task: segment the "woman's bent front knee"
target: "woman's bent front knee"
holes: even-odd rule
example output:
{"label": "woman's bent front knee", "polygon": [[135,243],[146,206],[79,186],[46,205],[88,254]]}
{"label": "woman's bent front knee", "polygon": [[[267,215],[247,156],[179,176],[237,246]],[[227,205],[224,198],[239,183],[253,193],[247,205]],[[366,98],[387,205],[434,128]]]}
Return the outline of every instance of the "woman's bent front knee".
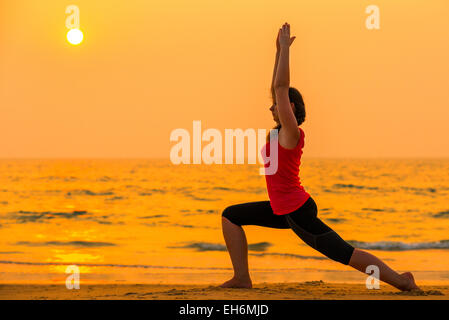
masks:
{"label": "woman's bent front knee", "polygon": [[235,213],[235,209],[234,211],[233,208],[235,206],[230,206],[226,208],[225,208],[222,213],[222,217],[226,218],[228,220],[232,223],[236,225],[241,226],[241,225],[238,220]]}

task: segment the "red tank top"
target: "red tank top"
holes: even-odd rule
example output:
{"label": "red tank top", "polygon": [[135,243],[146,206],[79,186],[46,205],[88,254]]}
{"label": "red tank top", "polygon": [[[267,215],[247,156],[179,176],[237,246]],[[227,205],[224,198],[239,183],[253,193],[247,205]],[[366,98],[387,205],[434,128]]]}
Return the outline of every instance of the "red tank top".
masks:
{"label": "red tank top", "polygon": [[300,127],[300,138],[297,145],[294,149],[286,149],[280,145],[277,137],[266,144],[261,150],[264,161],[265,172],[270,165],[270,143],[278,143],[278,168],[274,175],[265,175],[270,204],[275,215],[282,215],[290,213],[301,207],[310,196],[301,185],[299,177],[299,169],[302,152],[304,145],[304,132]]}

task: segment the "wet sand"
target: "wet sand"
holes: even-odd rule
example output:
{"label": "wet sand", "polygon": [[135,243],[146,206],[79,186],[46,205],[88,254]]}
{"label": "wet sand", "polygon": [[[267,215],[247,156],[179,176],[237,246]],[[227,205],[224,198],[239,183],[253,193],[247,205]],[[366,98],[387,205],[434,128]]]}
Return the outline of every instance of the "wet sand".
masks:
{"label": "wet sand", "polygon": [[220,288],[216,285],[195,285],[139,284],[95,285],[81,284],[80,289],[69,290],[63,285],[14,285],[8,284],[0,285],[0,300],[84,300],[200,300],[324,300],[438,300],[449,300],[449,286],[421,286],[423,292],[400,292],[394,288],[387,285],[381,285],[380,289],[369,290],[362,284],[327,283],[320,281],[311,281],[298,283],[266,283],[254,284],[252,289]]}

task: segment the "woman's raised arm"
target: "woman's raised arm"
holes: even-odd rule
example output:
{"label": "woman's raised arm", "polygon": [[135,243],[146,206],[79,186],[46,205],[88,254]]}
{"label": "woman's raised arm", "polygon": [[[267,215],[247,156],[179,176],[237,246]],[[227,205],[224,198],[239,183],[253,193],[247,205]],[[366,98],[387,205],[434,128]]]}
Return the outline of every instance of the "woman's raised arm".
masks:
{"label": "woman's raised arm", "polygon": [[278,33],[276,41],[276,54],[274,68],[272,78],[271,87],[271,91],[272,95],[273,103],[275,103],[275,95],[274,84],[277,70],[280,52],[279,35],[279,33]]}
{"label": "woman's raised arm", "polygon": [[289,48],[295,37],[290,38],[290,24],[285,23],[279,31],[280,54],[274,85],[279,120],[285,135],[285,140],[287,147],[295,147],[299,138],[300,133],[298,129],[298,124],[291,105],[288,93],[289,93],[290,82],[289,61]]}

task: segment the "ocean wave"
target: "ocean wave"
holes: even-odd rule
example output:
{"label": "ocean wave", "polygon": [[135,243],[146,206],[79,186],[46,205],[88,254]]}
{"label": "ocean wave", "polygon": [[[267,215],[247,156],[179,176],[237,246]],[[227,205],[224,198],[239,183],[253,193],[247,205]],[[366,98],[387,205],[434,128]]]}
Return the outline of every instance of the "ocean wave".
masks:
{"label": "ocean wave", "polygon": [[148,191],[156,193],[160,193],[165,194],[167,191],[163,189],[153,188],[151,189],[146,189],[146,191]]}
{"label": "ocean wave", "polygon": [[340,218],[326,218],[324,219],[330,222],[337,223],[338,223],[346,221],[348,219]]}
{"label": "ocean wave", "polygon": [[226,191],[239,191],[241,190],[227,187],[216,186],[218,187],[214,187],[211,189],[215,190]]}
{"label": "ocean wave", "polygon": [[109,181],[114,180],[108,176],[102,176],[104,177],[97,178],[96,181],[103,182],[111,182]]}
{"label": "ocean wave", "polygon": [[422,188],[416,187],[401,186],[397,188],[381,188],[373,186],[369,186],[352,184],[342,184],[338,183],[333,185],[332,188],[323,187],[323,191],[328,192],[339,192],[334,189],[350,189],[365,190],[369,190],[387,192],[399,192],[400,190],[408,192],[412,192],[419,195],[425,195],[434,194],[438,192],[437,188],[430,187],[426,187]]}
{"label": "ocean wave", "polygon": [[147,216],[137,217],[140,219],[150,219],[163,217],[167,217],[167,215],[157,214],[158,215],[153,215]]}
{"label": "ocean wave", "polygon": [[188,212],[183,214],[185,216],[197,215],[206,214],[217,214],[218,212],[218,210],[214,210],[210,209],[209,210],[197,209],[196,212],[190,212],[190,210],[181,210],[181,212]]}
{"label": "ocean wave", "polygon": [[341,189],[343,188],[343,189],[347,188],[352,189],[360,189],[373,190],[377,190],[380,188],[376,187],[372,187],[359,185],[349,184],[334,184],[333,187]]}
{"label": "ocean wave", "polygon": [[[260,188],[256,187],[240,189],[241,188],[232,188],[220,186],[217,186],[210,189],[215,190],[221,191],[238,192],[242,192],[250,194],[255,193],[253,194],[258,194],[266,192],[266,189],[264,188]],[[203,190],[211,190],[208,188],[200,188]]]}
{"label": "ocean wave", "polygon": [[284,253],[249,253],[249,255],[262,257],[267,256],[277,256],[290,258],[305,259],[324,260],[328,260],[328,258],[327,257],[311,256],[305,256],[296,254]]}
{"label": "ocean wave", "polygon": [[128,268],[159,269],[183,269],[206,270],[231,270],[232,268],[226,267],[220,268],[222,267],[200,267],[178,266],[173,266],[151,265],[142,265],[136,264],[132,265],[118,264],[108,264],[88,263],[66,262],[68,263],[56,262],[34,262],[18,261],[0,260],[0,264],[26,265],[33,266],[66,266],[71,265],[93,267],[107,267]]}
{"label": "ocean wave", "polygon": [[62,212],[58,212],[44,211],[46,212],[28,211],[21,210],[19,211],[9,213],[12,217],[12,218],[17,220],[17,222],[22,223],[33,222],[37,222],[41,220],[48,220],[53,219],[57,217],[63,218],[70,219],[89,214],[87,211],[82,211]]}
{"label": "ocean wave", "polygon": [[66,193],[67,196],[78,195],[97,196],[101,196],[114,195],[114,193],[110,191],[104,192],[95,192],[85,189],[81,189],[83,190],[76,190],[70,191]]}
{"label": "ocean wave", "polygon": [[417,250],[440,249],[449,249],[449,240],[443,240],[432,242],[425,242],[409,243],[388,241],[370,242],[365,242],[353,240],[347,242],[357,248],[371,250],[394,251],[404,251]]}
{"label": "ocean wave", "polygon": [[109,201],[122,200],[127,199],[127,197],[119,196],[113,196],[115,197],[105,199],[105,201]]}
{"label": "ocean wave", "polygon": [[192,199],[198,201],[218,201],[222,199],[218,198],[207,198],[199,197],[190,193],[185,193],[184,195],[191,198]]}
{"label": "ocean wave", "polygon": [[438,218],[449,218],[449,210],[445,211],[442,211],[432,215],[433,217]]}
{"label": "ocean wave", "polygon": [[[200,242],[192,242],[194,243],[190,243],[183,246],[170,246],[167,248],[182,248],[197,249],[197,251],[227,251],[227,247],[225,245],[212,243]],[[249,244],[248,246],[248,250],[251,251],[265,251],[268,247],[272,245],[271,243],[267,242],[258,242],[260,243]]]}
{"label": "ocean wave", "polygon": [[160,221],[156,222],[148,223],[143,223],[141,224],[150,227],[179,227],[186,228],[205,229],[219,229],[218,227],[204,226],[192,225],[175,223],[171,223],[171,224],[167,221]]}
{"label": "ocean wave", "polygon": [[103,242],[81,241],[69,241],[65,242],[61,241],[57,241],[37,242],[20,241],[15,243],[15,245],[26,246],[34,247],[41,246],[64,246],[85,247],[101,247],[116,246],[116,244],[108,242]]}
{"label": "ocean wave", "polygon": [[[4,260],[0,260],[0,264],[18,265],[35,266],[65,266],[74,265],[80,267],[84,266],[87,267],[101,267],[124,268],[158,269],[170,269],[193,270],[225,270],[229,271],[232,270],[232,267],[204,267],[182,266],[151,265],[141,264],[126,264],[104,263],[79,263],[74,261],[72,262],[40,262],[22,261]],[[274,272],[283,271],[290,272],[294,270],[301,272],[308,271],[316,271],[316,269],[307,268],[301,267],[297,268],[293,267],[285,268],[259,268],[255,267],[250,269],[253,271],[257,271]],[[322,269],[321,272],[336,272],[340,273],[345,272],[352,272],[350,271],[339,271]],[[320,257],[305,256],[305,259],[319,259]],[[328,258],[323,257],[324,260]]]}
{"label": "ocean wave", "polygon": [[410,187],[402,186],[401,189],[409,191],[420,192],[425,192],[436,193],[437,191],[437,189],[430,187],[426,188],[422,188]]}
{"label": "ocean wave", "polygon": [[187,225],[175,223],[176,224],[172,224],[172,226],[177,226],[185,228],[195,228],[195,226],[193,225]]}
{"label": "ocean wave", "polygon": [[124,187],[131,189],[135,189],[135,190],[139,196],[152,196],[153,194],[154,193],[165,194],[169,191],[159,188],[144,188],[140,186],[136,185],[127,185]]}
{"label": "ocean wave", "polygon": [[71,176],[69,177],[50,176],[45,176],[43,177],[39,177],[35,179],[40,180],[47,180],[51,181],[58,180],[66,182],[73,182],[78,180],[78,178],[76,177]]}
{"label": "ocean wave", "polygon": [[382,209],[378,208],[362,208],[361,210],[365,211],[382,212],[396,212],[396,210],[392,208],[386,208]]}
{"label": "ocean wave", "polygon": [[42,212],[34,211],[27,211],[22,210],[18,211],[9,213],[11,219],[17,220],[17,223],[28,223],[43,222],[55,219],[56,218],[72,219],[93,221],[102,224],[111,224],[107,220],[108,216],[95,217],[93,214],[87,211],[58,212],[46,211]]}

